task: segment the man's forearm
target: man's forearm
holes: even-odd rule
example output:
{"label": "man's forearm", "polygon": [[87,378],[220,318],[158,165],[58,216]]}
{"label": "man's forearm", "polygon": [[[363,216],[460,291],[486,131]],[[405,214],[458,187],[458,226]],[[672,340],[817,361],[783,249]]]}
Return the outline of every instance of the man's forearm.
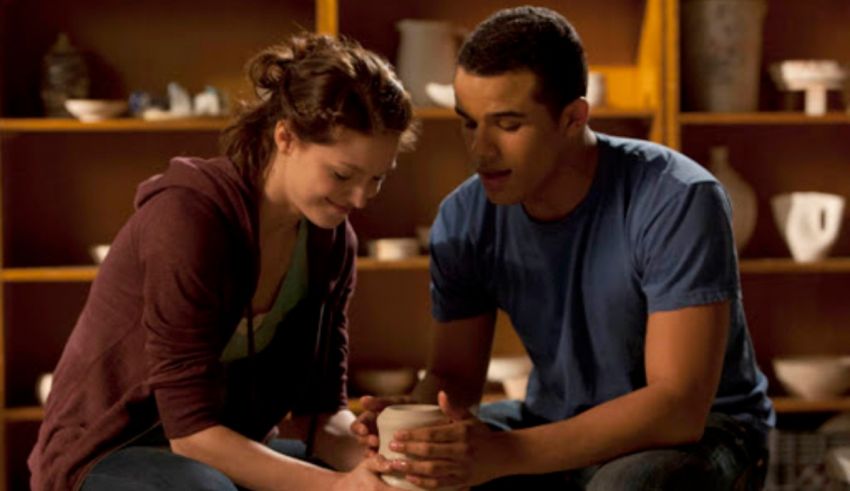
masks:
{"label": "man's forearm", "polygon": [[453,376],[449,374],[444,374],[438,373],[432,370],[428,370],[425,377],[419,382],[412,392],[412,396],[417,402],[424,403],[436,404],[439,391],[445,391],[449,396],[455,405],[462,407],[470,407],[478,404],[481,398],[483,387],[481,384],[474,384],[474,386],[461,375]]}
{"label": "man's forearm", "polygon": [[575,469],[597,464],[628,453],[643,449],[689,443],[699,440],[704,428],[707,410],[690,401],[659,388],[645,388],[607,402],[568,420],[527,429],[493,434],[491,444],[485,444],[488,473],[494,478],[507,475],[547,473]]}

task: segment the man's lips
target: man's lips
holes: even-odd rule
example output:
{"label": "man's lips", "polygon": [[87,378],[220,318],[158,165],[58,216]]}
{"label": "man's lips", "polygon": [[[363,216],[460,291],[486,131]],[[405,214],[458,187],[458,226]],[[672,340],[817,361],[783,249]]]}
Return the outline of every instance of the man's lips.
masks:
{"label": "man's lips", "polygon": [[509,168],[508,170],[492,171],[478,171],[484,185],[489,187],[498,186],[502,185],[507,180],[510,175],[512,171]]}

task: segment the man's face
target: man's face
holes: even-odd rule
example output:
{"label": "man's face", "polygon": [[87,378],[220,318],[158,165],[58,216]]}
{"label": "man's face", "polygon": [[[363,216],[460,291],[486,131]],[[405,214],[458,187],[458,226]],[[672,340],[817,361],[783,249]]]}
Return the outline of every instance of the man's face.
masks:
{"label": "man's face", "polygon": [[479,76],[458,68],[455,75],[456,112],[462,117],[464,139],[489,200],[496,204],[514,204],[534,199],[535,195],[545,187],[547,179],[552,173],[558,163],[558,158],[567,141],[565,132],[544,105],[534,100],[533,96],[536,86],[536,77],[531,71],[518,71],[492,76]]}

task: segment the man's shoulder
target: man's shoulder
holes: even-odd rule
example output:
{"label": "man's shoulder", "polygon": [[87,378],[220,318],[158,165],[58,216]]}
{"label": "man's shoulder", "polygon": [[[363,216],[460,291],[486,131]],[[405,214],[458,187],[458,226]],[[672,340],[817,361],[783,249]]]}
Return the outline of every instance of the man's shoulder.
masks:
{"label": "man's shoulder", "polygon": [[700,164],[686,155],[664,145],[646,140],[597,134],[600,144],[604,150],[603,154],[610,160],[617,161],[628,176],[632,178],[635,184],[645,188],[650,181],[656,181],[679,187],[683,187],[704,182],[716,182],[715,178]]}

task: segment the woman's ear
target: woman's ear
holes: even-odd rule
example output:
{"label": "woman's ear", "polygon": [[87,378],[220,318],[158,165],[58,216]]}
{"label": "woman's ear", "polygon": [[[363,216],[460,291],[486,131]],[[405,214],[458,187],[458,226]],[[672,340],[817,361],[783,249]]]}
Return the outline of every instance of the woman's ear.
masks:
{"label": "woman's ear", "polygon": [[288,153],[293,147],[296,141],[296,137],[289,127],[286,121],[280,120],[275,124],[274,137],[275,145],[278,153]]}
{"label": "woman's ear", "polygon": [[565,136],[569,136],[583,133],[584,129],[587,124],[589,117],[589,105],[587,101],[584,97],[580,97],[566,105],[562,111],[560,118],[559,125]]}

